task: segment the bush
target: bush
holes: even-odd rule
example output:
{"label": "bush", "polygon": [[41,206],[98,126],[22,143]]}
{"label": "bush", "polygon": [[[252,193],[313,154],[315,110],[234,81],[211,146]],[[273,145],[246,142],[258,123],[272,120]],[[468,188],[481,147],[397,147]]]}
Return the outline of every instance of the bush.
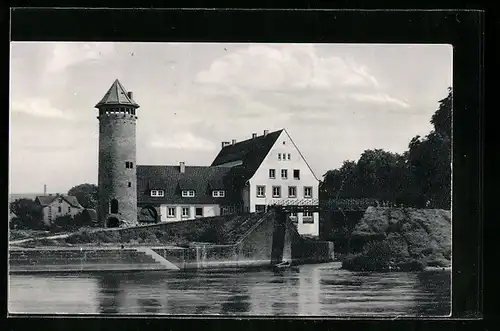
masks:
{"label": "bush", "polygon": [[396,270],[400,271],[404,271],[408,272],[413,271],[421,271],[425,269],[426,265],[424,262],[417,260],[412,259],[412,260],[405,261],[397,264],[396,266]]}

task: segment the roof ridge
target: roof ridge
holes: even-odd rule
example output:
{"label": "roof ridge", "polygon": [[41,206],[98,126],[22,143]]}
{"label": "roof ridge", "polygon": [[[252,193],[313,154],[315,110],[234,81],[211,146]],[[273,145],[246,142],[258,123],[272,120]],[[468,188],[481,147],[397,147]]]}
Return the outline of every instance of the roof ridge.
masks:
{"label": "roof ridge", "polygon": [[240,141],[236,141],[234,145],[230,144],[224,147],[223,148],[223,149],[228,147],[237,146],[237,145],[245,142],[252,141],[256,139],[260,139],[265,138],[269,135],[278,133],[279,132],[285,130],[284,128],[271,132],[267,133],[267,135],[261,135],[254,138],[250,138]]}

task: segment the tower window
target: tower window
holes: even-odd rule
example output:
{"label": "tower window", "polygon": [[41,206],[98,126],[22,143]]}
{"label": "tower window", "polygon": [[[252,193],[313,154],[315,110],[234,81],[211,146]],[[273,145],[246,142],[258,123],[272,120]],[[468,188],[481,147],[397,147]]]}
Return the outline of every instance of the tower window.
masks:
{"label": "tower window", "polygon": [[118,203],[117,199],[112,199],[111,202],[111,208],[110,212],[113,214],[117,214],[118,212]]}
{"label": "tower window", "polygon": [[128,182],[128,187],[131,187],[131,182]]}
{"label": "tower window", "polygon": [[133,167],[133,162],[127,161],[125,163],[126,168],[132,169]]}

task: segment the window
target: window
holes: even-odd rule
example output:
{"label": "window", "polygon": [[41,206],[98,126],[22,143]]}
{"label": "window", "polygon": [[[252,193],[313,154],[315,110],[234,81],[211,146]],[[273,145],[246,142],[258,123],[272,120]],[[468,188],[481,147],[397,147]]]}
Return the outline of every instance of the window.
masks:
{"label": "window", "polygon": [[151,197],[163,197],[164,195],[164,190],[151,190]]}
{"label": "window", "polygon": [[269,169],[269,178],[274,179],[276,175],[276,173],[275,169]]}
{"label": "window", "polygon": [[266,206],[264,205],[256,205],[255,208],[255,212],[260,213],[265,212],[266,208]]}
{"label": "window", "polygon": [[309,224],[314,223],[313,214],[310,212],[304,212],[303,215],[303,223]]}
{"label": "window", "polygon": [[203,215],[203,208],[201,207],[197,207],[195,211],[196,216],[198,217],[202,217]]}
{"label": "window", "polygon": [[60,205],[58,208],[58,212],[61,213],[62,212],[62,208]]}
{"label": "window", "polygon": [[130,168],[133,168],[133,162],[127,161],[125,162],[126,168],[132,169]]}
{"label": "window", "polygon": [[297,213],[295,212],[291,212],[289,216],[289,217],[293,223],[297,223],[298,222]]}
{"label": "window", "polygon": [[48,220],[51,221],[52,219],[52,209],[50,205],[48,208]]}
{"label": "window", "polygon": [[225,195],[225,191],[223,190],[214,190],[212,193],[213,197],[224,197]]}
{"label": "window", "polygon": [[265,186],[257,186],[257,197],[265,197]]}
{"label": "window", "polygon": [[273,197],[277,198],[281,197],[281,186],[273,186]]}
{"label": "window", "polygon": [[278,160],[281,160],[281,153],[278,153]]}
{"label": "window", "polygon": [[195,195],[195,191],[193,190],[183,190],[182,193],[182,197],[194,197]]}
{"label": "window", "polygon": [[174,218],[176,215],[176,208],[174,207],[168,207],[167,210],[167,217],[172,218]]}
{"label": "window", "polygon": [[288,160],[291,160],[291,155],[289,152],[287,155]]}
{"label": "window", "polygon": [[288,173],[287,169],[282,169],[281,172],[281,178],[283,179],[287,179],[288,175]]}
{"label": "window", "polygon": [[190,211],[189,207],[183,207],[182,210],[182,217],[189,217],[190,213]]}
{"label": "window", "polygon": [[128,187],[131,187],[131,182],[128,182]]}
{"label": "window", "polygon": [[288,189],[288,197],[293,198],[295,198],[297,195],[296,187],[294,186],[289,186]]}
{"label": "window", "polygon": [[118,203],[117,199],[112,199],[110,203],[110,213],[115,214],[119,213],[118,212]]}
{"label": "window", "polygon": [[304,187],[304,197],[307,198],[312,198],[312,187]]}
{"label": "window", "polygon": [[300,170],[298,169],[294,169],[293,174],[293,178],[299,180],[300,178]]}
{"label": "window", "polygon": [[68,206],[68,213],[71,213],[71,206]]}

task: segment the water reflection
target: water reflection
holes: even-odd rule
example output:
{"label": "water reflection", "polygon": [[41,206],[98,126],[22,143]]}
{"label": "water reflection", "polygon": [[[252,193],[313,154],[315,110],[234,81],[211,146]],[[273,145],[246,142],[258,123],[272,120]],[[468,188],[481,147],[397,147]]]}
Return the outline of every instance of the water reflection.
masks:
{"label": "water reflection", "polygon": [[373,315],[412,315],[439,316],[447,315],[450,310],[450,272],[444,271],[413,273],[355,273],[336,269],[332,264],[302,266],[297,269],[275,272],[266,270],[238,272],[223,271],[107,273],[74,275],[10,275],[9,311],[13,313],[46,313],[157,314],[189,315],[193,314],[318,316]]}

